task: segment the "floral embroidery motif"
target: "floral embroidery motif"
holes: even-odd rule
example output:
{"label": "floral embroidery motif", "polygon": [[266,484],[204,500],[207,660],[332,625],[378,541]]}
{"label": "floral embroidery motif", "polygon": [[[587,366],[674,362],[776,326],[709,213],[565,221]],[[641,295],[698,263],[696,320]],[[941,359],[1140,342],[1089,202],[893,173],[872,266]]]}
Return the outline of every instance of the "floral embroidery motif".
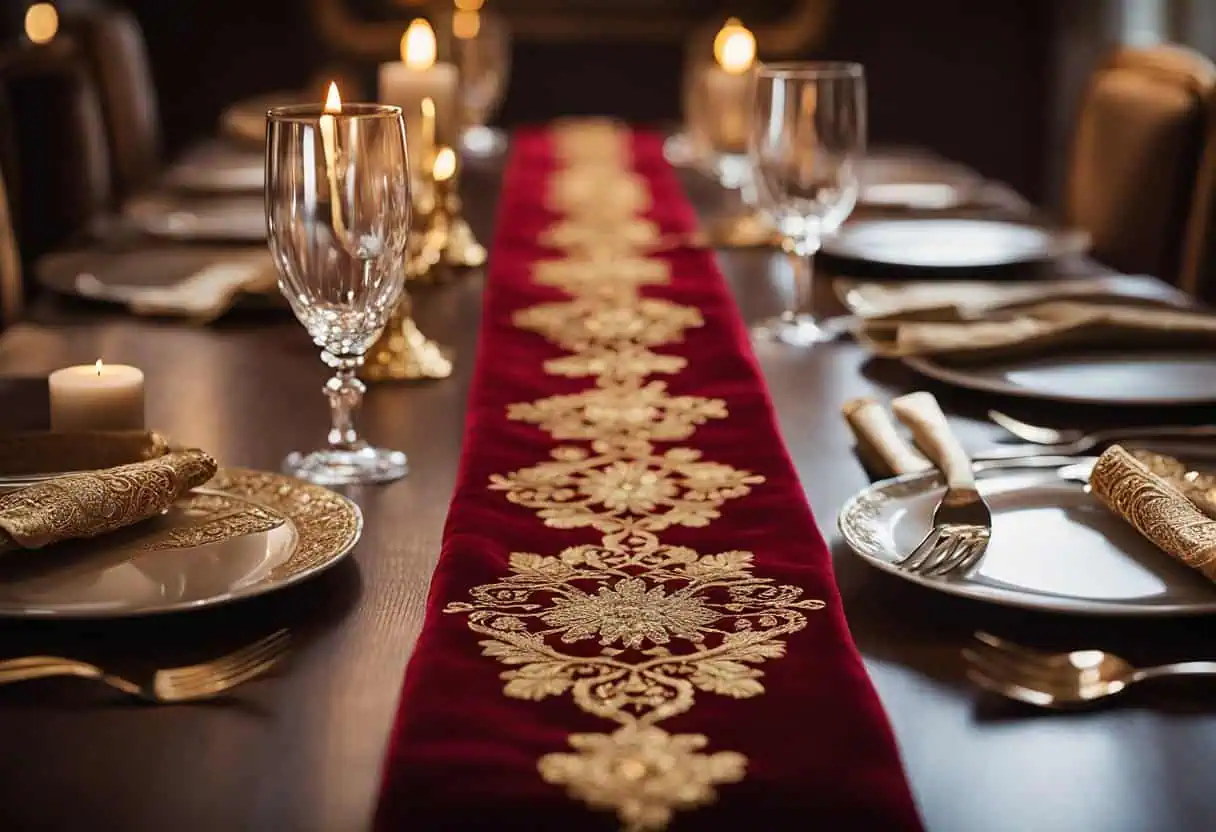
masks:
{"label": "floral embroidery motif", "polygon": [[[667,263],[643,259],[641,239],[633,249],[620,245],[618,260],[604,261],[603,251],[570,244],[570,259],[535,264],[534,280],[566,291],[571,300],[536,305],[514,314],[515,326],[541,335],[570,354],[544,362],[550,375],[594,380],[588,390],[509,405],[507,418],[538,426],[560,443],[545,462],[491,477],[488,486],[514,504],[533,510],[549,529],[594,529],[600,539],[552,554],[512,553],[509,574],[497,582],[473,587],[468,601],[449,603],[445,612],[465,615],[484,655],[501,663],[505,695],[527,701],[567,695],[582,711],[617,724],[611,733],[577,733],[568,738],[570,750],[547,754],[538,761],[540,776],[593,807],[614,810],[626,830],[664,829],[676,813],[715,801],[716,787],[743,779],[748,761],[737,751],[706,751],[711,741],[705,735],[669,733],[657,724],[692,709],[698,693],[744,700],[764,694],[762,664],[785,656],[785,637],[806,627],[806,612],[824,608],[823,601],[803,598],[803,590],[754,575],[752,552],[701,552],[663,542],[660,534],[674,527],[699,528],[710,525],[729,501],[746,496],[764,477],[707,459],[695,448],[660,444],[688,440],[701,424],[729,417],[723,400],[670,394],[667,383],[647,377],[680,373],[688,361],[651,349],[680,342],[687,330],[704,324],[699,309],[640,295],[642,288],[670,281]],[[568,214],[553,230],[570,242],[638,227],[639,217],[607,212],[588,181],[609,181],[628,156],[628,134],[601,123],[563,126],[553,137],[558,157],[574,172],[559,178],[550,195]],[[645,181],[631,174],[620,181]]]}

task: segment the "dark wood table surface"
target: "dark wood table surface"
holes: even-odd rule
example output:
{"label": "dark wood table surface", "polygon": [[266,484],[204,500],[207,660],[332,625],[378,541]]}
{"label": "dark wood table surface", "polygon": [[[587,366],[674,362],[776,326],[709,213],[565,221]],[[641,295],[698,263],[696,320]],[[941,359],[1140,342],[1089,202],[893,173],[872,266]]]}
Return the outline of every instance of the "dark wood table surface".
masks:
{"label": "dark wood table surface", "polygon": [[[454,378],[425,386],[377,386],[368,394],[360,425],[369,439],[408,451],[413,473],[398,483],[349,491],[366,512],[366,532],[354,555],[326,574],[275,595],[208,611],[144,620],[85,623],[0,621],[0,658],[38,653],[65,654],[137,668],[197,661],[285,625],[299,636],[294,658],[276,675],[250,684],[225,703],[152,708],[131,703],[101,687],[75,681],[46,681],[0,688],[0,830],[253,830],[342,832],[367,828],[377,797],[379,772],[406,663],[418,633],[456,470],[484,277],[471,273],[417,293],[417,319],[428,333],[458,351]],[[838,408],[856,395],[888,396],[927,385],[898,366],[870,361],[852,341],[840,341],[807,350],[762,343],[757,350],[808,498],[830,543],[849,622],[895,728],[913,788],[929,829],[965,832],[1204,830],[1216,828],[1216,716],[1210,683],[1158,684],[1108,708],[1082,713],[1038,712],[980,694],[964,677],[959,651],[977,627],[1043,647],[1115,647],[1137,661],[1209,657],[1215,647],[1210,619],[1140,622],[1074,618],[1010,610],[938,595],[877,572],[846,551],[835,529],[835,513],[865,481]],[[319,446],[327,429],[323,366],[300,325],[282,314],[235,314],[208,329],[134,318],[104,308],[42,301],[30,320],[0,337],[0,419],[10,426],[40,426],[46,421],[45,373],[65,365],[104,360],[138,365],[147,373],[149,425],[210,450],[224,463],[275,469],[288,451]],[[1060,424],[1162,418],[1160,413],[1126,413],[1026,404],[931,386],[973,447],[998,435],[982,416],[995,403],[1019,416]],[[719,260],[749,321],[778,310],[773,279],[786,264],[768,252],[724,252]],[[498,184],[494,169],[466,174],[466,210],[478,233],[489,242]],[[689,174],[689,193],[707,215],[729,210],[729,199]],[[1174,416],[1194,422],[1212,414],[1190,409]],[[806,819],[791,819],[789,829],[808,828]]]}

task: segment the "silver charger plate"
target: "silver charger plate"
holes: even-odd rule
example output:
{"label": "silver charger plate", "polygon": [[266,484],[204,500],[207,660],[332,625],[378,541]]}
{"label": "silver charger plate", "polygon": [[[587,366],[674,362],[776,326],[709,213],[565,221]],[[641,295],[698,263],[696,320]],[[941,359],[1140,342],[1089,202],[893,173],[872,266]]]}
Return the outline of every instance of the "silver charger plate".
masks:
{"label": "silver charger plate", "polygon": [[833,235],[824,240],[823,251],[832,256],[884,265],[929,269],[985,268],[1052,260],[1088,252],[1091,238],[1083,232],[1072,230],[1058,230],[1015,221],[972,218],[941,218],[911,217],[860,219],[846,223]]}
{"label": "silver charger plate", "polygon": [[1216,402],[1216,351],[1178,350],[1084,352],[1066,350],[1055,355],[972,366],[945,365],[926,357],[909,357],[901,360],[909,367],[927,377],[962,388],[1003,395],[1071,403],[1115,406],[1128,405],[1183,406]]}
{"label": "silver charger plate", "polygon": [[939,472],[908,475],[874,483],[851,498],[838,514],[838,526],[849,547],[868,563],[881,570],[934,591],[1000,605],[1041,611],[1097,616],[1140,616],[1203,615],[1216,613],[1216,584],[1159,550],[1089,493],[1083,483],[1096,459],[1055,457],[977,465],[978,486],[993,514],[993,536],[988,551],[975,572],[964,578],[934,578],[912,575],[895,563],[914,548],[930,527],[931,516],[945,489]]}
{"label": "silver charger plate", "polygon": [[350,552],[360,537],[363,517],[355,503],[333,492],[280,474],[227,468],[201,489],[191,493],[162,516],[93,540],[65,542],[42,550],[9,552],[0,561],[0,617],[19,618],[92,619],[133,617],[206,608],[283,589],[333,566]]}

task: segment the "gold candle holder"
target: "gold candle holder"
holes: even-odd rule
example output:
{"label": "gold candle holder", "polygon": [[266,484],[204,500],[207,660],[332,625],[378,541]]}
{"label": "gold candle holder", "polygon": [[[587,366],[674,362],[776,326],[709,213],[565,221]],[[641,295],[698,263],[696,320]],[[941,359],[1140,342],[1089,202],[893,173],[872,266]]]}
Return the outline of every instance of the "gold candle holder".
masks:
{"label": "gold candle holder", "polygon": [[462,205],[458,192],[458,169],[457,156],[451,147],[441,147],[436,152],[432,166],[431,174],[434,202],[426,246],[438,262],[457,268],[475,268],[484,265],[487,259],[487,251],[477,240],[471,228],[462,215]]}
{"label": "gold candle holder", "polygon": [[412,301],[406,293],[387,323],[381,336],[368,352],[360,375],[369,382],[435,380],[449,377],[453,369],[452,353],[423,334],[411,316]]}

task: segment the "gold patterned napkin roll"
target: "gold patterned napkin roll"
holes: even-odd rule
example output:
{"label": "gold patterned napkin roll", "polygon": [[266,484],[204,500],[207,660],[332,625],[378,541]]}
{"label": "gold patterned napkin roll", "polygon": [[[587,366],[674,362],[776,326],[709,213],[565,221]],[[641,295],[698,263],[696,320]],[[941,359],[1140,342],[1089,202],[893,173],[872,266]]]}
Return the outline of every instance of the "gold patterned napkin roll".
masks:
{"label": "gold patterned napkin roll", "polygon": [[983,319],[950,322],[915,320],[873,320],[862,323],[857,332],[858,341],[877,354],[889,357],[930,356],[947,363],[979,363],[1032,356],[1064,347],[1114,347],[1201,346],[1216,347],[1216,315],[1156,306],[1126,305],[1057,301],[997,312]]}
{"label": "gold patterned napkin roll", "polygon": [[35,432],[0,434],[0,475],[13,476],[45,473],[87,471],[117,466],[157,458],[167,453],[169,449],[167,439],[154,432],[139,430],[121,430],[123,431]]}
{"label": "gold patterned napkin roll", "polygon": [[868,398],[855,398],[845,403],[842,412],[855,437],[858,455],[873,473],[882,476],[892,476],[919,472],[931,469],[933,464],[902,437],[888,412],[875,400]]}
{"label": "gold patterned napkin roll", "polygon": [[158,515],[195,487],[201,486],[215,475],[218,466],[212,457],[198,449],[170,453],[155,459],[113,468],[63,476],[0,496],[0,554],[20,549],[37,549],[71,539],[90,538],[112,532]]}
{"label": "gold patterned napkin roll", "polygon": [[1091,489],[1105,505],[1129,523],[1147,539],[1176,559],[1216,581],[1216,521],[1204,514],[1188,496],[1169,478],[1153,471],[1144,461],[1118,445],[1112,445],[1096,462],[1090,477]]}

